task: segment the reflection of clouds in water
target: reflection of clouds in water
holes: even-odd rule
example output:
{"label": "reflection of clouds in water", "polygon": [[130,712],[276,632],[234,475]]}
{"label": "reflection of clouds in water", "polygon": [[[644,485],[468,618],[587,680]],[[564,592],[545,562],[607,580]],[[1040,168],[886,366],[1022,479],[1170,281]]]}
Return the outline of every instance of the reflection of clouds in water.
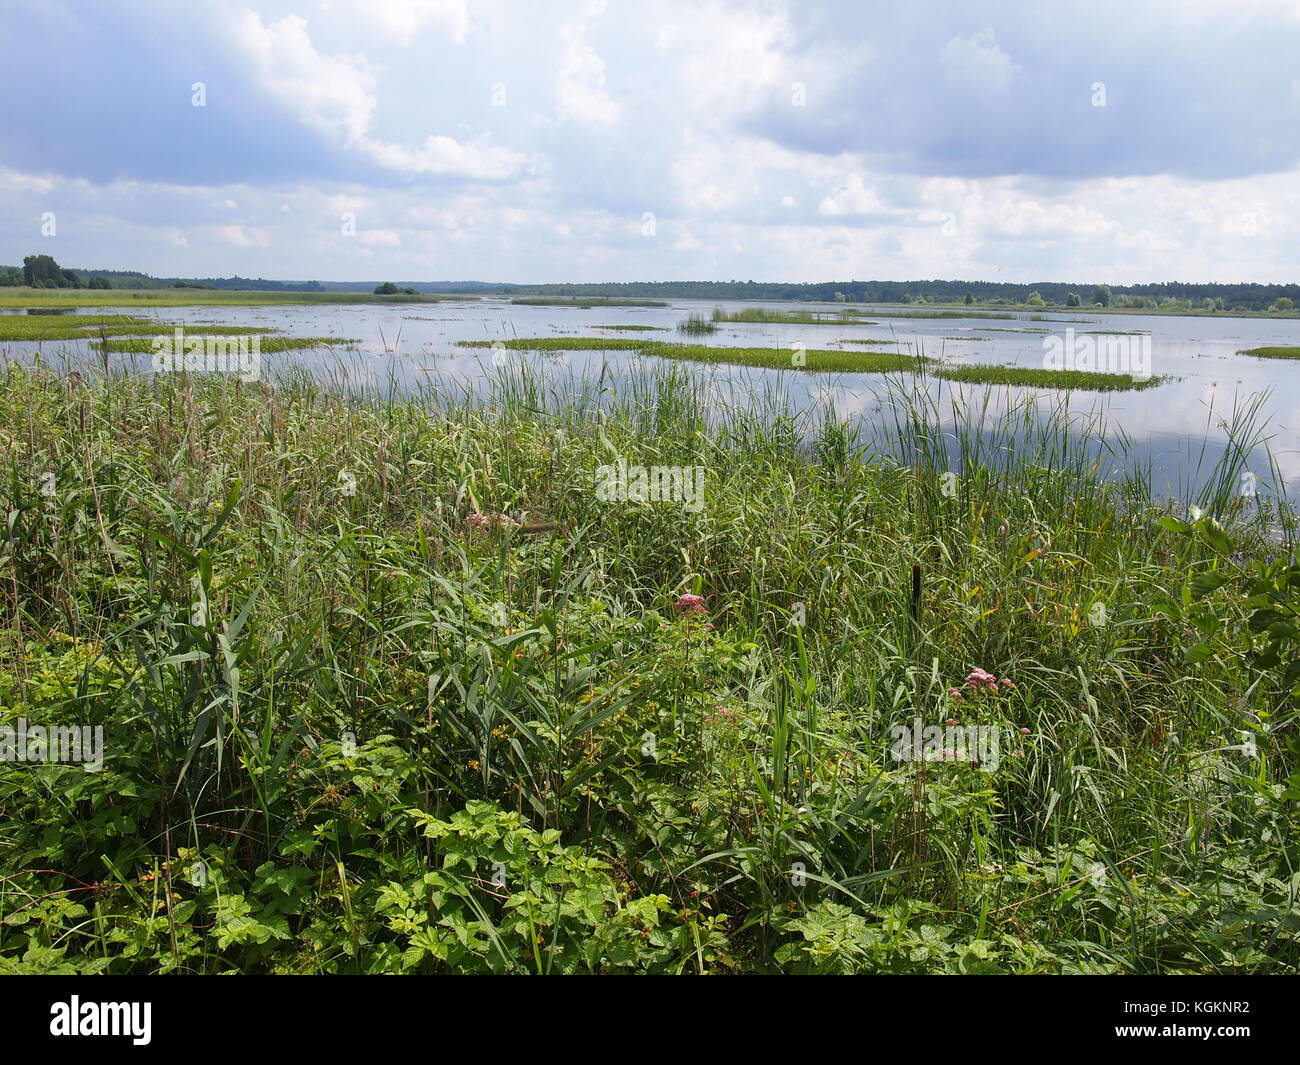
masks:
{"label": "reflection of clouds in water", "polygon": [[826,384],[809,392],[810,405],[816,410],[832,416],[838,420],[852,420],[864,418],[869,409],[874,410],[878,403],[878,397],[876,393],[864,385],[855,387],[841,384]]}
{"label": "reflection of clouds in water", "polygon": [[[925,385],[947,435],[959,419],[953,405],[991,433],[1027,405],[1046,415],[1066,404],[1071,415],[1085,422],[1100,413],[1113,443],[1125,432],[1132,440],[1131,459],[1152,464],[1154,477],[1176,483],[1218,456],[1224,436],[1221,421],[1256,394],[1271,393],[1263,409],[1275,458],[1288,480],[1300,480],[1300,363],[1235,355],[1238,349],[1267,345],[1300,345],[1300,321],[1063,313],[1056,319],[891,319],[881,308],[864,308],[877,323],[818,326],[737,323],[697,342],[713,345],[765,345],[789,351],[792,344],[866,352],[900,351],[958,363],[1042,367],[1046,336],[1109,330],[1152,334],[1152,373],[1179,378],[1143,392],[1093,393],[963,385],[932,380]],[[457,348],[456,341],[563,335],[593,336],[595,324],[642,324],[667,330],[634,335],[670,341],[679,318],[702,305],[677,301],[661,308],[602,307],[599,311],[510,304],[500,298],[420,306],[367,304],[148,308],[148,316],[166,324],[199,327],[199,321],[280,329],[284,336],[357,337],[356,348],[276,353],[263,358],[264,375],[304,370],[355,392],[411,391],[451,401],[490,394],[494,373],[490,350]],[[563,401],[601,381],[608,388],[655,370],[670,369],[697,383],[710,418],[723,418],[732,407],[793,413],[818,409],[884,432],[892,427],[888,381],[901,381],[905,393],[914,385],[911,377],[810,373],[676,362],[620,351],[512,352],[511,368],[525,368]],[[148,372],[149,356],[115,356],[113,365]],[[81,314],[140,313],[139,306],[77,308]],[[97,369],[99,358],[78,342],[69,356]],[[32,356],[35,344],[4,344],[16,361]],[[1267,459],[1259,455],[1250,466],[1262,479],[1268,474]],[[857,338],[898,343],[857,346],[843,341]],[[770,309],[809,310],[806,304],[768,304]],[[725,311],[751,305],[719,300]],[[45,344],[47,361],[57,353]]]}

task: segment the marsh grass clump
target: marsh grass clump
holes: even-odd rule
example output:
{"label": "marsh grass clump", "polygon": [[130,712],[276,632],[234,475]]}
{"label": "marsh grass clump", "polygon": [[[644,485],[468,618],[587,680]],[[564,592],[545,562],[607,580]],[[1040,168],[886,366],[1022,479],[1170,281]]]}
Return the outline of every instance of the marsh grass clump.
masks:
{"label": "marsh grass clump", "polygon": [[687,317],[679,321],[677,327],[677,332],[686,335],[707,335],[715,333],[717,329],[715,322],[697,312],[691,312]]}
{"label": "marsh grass clump", "polygon": [[[258,339],[259,351],[267,353],[336,347],[359,343],[356,338],[320,337],[290,337],[261,335]],[[156,343],[153,339],[124,339],[96,340],[90,342],[90,348],[100,352],[142,354],[148,354],[156,351]],[[200,337],[205,334],[220,335],[233,335],[218,329],[206,326],[192,331],[191,337]],[[255,333],[260,334],[263,330],[249,329],[240,329],[241,334]]]}
{"label": "marsh grass clump", "polygon": [[[883,429],[867,438],[828,403],[800,410],[761,394],[720,405],[710,379],[669,360],[645,360],[610,384],[512,362],[476,393],[441,379],[408,396],[347,395],[297,370],[251,384],[222,375],[58,373],[40,365],[0,371],[7,527],[0,577],[0,729],[30,722],[103,726],[103,767],[0,760],[0,965],[2,973],[1296,973],[1299,847],[1294,682],[1263,656],[1256,601],[1294,611],[1292,515],[1263,490],[1247,499],[1235,487],[1257,457],[1258,428],[1234,418],[1234,447],[1187,495],[1204,513],[1162,503],[1104,423],[1024,397],[998,409],[956,393],[944,409],[918,373],[885,377]],[[610,470],[702,471],[702,509],[595,490]],[[923,729],[979,731],[979,745],[927,751]]]}
{"label": "marsh grass clump", "polygon": [[516,297],[509,300],[512,305],[559,307],[570,307],[584,309],[599,307],[668,307],[667,301],[657,300],[625,298],[583,297]]}
{"label": "marsh grass clump", "polygon": [[1163,376],[1139,377],[1130,374],[1072,370],[1064,370],[978,365],[956,366],[941,366],[933,371],[936,377],[959,383],[988,384],[1043,388],[1095,391],[1120,391],[1141,390],[1157,386],[1169,379]]}
{"label": "marsh grass clump", "polygon": [[1236,354],[1267,358],[1300,359],[1300,346],[1263,346],[1254,348],[1238,350]]}
{"label": "marsh grass clump", "polygon": [[743,323],[812,325],[825,324],[852,325],[871,325],[876,323],[860,319],[852,312],[829,313],[808,311],[777,311],[764,308],[745,308],[735,311],[725,311],[721,308],[715,308],[712,314],[712,321],[716,323],[725,322]]}

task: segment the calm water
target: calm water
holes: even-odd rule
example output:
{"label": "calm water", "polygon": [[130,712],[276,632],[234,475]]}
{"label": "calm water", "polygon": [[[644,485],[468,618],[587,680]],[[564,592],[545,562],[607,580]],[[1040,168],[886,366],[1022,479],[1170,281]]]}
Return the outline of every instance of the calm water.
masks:
{"label": "calm water", "polygon": [[[1150,466],[1156,491],[1182,497],[1222,449],[1222,418],[1262,393],[1270,450],[1293,496],[1300,484],[1300,362],[1236,355],[1238,349],[1269,345],[1300,346],[1300,320],[1168,317],[1070,312],[999,319],[922,319],[897,316],[897,308],[858,307],[872,324],[786,325],[722,323],[714,335],[689,340],[705,344],[888,350],[843,343],[850,338],[895,339],[908,349],[950,362],[1043,367],[1045,336],[1111,330],[1149,335],[1150,372],[1173,380],[1141,392],[1099,393],[992,387],[986,417],[995,423],[1011,404],[1030,402],[1047,409],[1067,398],[1072,412],[1100,414],[1113,437],[1129,437],[1131,461]],[[834,305],[673,302],[662,308],[618,307],[577,308],[513,305],[499,298],[437,304],[142,308],[137,306],[82,308],[79,313],[130,313],[184,326],[201,335],[204,324],[254,325],[280,330],[285,335],[357,338],[358,344],[262,356],[264,377],[288,366],[304,366],[360,389],[428,387],[475,388],[494,372],[490,350],[456,348],[457,340],[566,335],[681,341],[674,327],[687,313],[761,306],[774,310],[838,310]],[[799,373],[678,363],[684,370],[709,382],[717,403],[743,404],[758,395],[801,411],[820,404],[861,423],[868,433],[881,424],[885,381],[880,375]],[[605,376],[615,383],[631,366],[653,360],[627,352],[538,353],[510,351],[507,357],[536,365],[557,379]],[[983,405],[986,387],[936,382],[932,388],[944,412],[955,392]],[[86,344],[46,344],[45,357],[65,351],[74,358],[91,358]],[[1264,485],[1272,481],[1266,456],[1257,453],[1250,467]],[[664,332],[601,331],[600,326],[630,324],[666,327]],[[115,361],[147,372],[149,356],[113,355]],[[35,344],[6,344],[10,358],[30,357]]]}

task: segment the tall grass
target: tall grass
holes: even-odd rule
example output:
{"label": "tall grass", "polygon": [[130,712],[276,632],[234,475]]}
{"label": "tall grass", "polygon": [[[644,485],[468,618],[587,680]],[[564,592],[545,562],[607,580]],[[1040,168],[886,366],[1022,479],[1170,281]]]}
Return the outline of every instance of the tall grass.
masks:
{"label": "tall grass", "polygon": [[[103,775],[59,765],[0,766],[0,912],[0,967],[24,971],[548,971],[1209,972],[1296,971],[1295,807],[1281,797],[1295,715],[1288,695],[1231,653],[1191,662],[1184,653],[1207,621],[1183,610],[1182,589],[1205,552],[1159,523],[1171,511],[1100,418],[1024,399],[996,409],[993,391],[935,393],[922,373],[888,379],[885,429],[866,439],[828,404],[792,410],[775,390],[719,406],[708,380],[673,364],[646,363],[615,382],[510,364],[478,390],[435,376],[414,396],[358,396],[297,371],[260,384],[191,376],[69,378],[44,368],[9,367],[0,380],[0,427],[8,439],[0,689],[5,718],[102,722],[110,748]],[[890,729],[916,719],[995,725],[1012,737],[996,770],[892,760]],[[1225,488],[1260,435],[1249,406],[1228,415],[1232,449],[1203,479],[1244,559],[1274,557],[1270,514],[1236,505]],[[617,462],[705,468],[706,508],[597,498],[598,469]],[[988,698],[948,693],[976,666],[1015,681]],[[1218,622],[1228,633],[1247,605],[1224,587]],[[1259,719],[1256,755],[1242,755],[1238,730]],[[703,596],[707,616],[680,612],[681,593]]]}

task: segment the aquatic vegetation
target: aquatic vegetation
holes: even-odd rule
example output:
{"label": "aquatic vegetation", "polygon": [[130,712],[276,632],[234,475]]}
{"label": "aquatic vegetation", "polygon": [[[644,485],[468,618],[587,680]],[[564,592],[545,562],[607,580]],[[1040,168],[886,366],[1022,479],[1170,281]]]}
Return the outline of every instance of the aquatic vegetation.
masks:
{"label": "aquatic vegetation", "polygon": [[[360,343],[357,338],[321,337],[292,337],[260,335],[258,339],[259,351],[266,354],[286,351],[334,347]],[[112,339],[107,341],[107,350],[111,353],[149,354],[157,350],[153,339]],[[205,326],[203,330],[193,329],[188,335],[191,339],[207,335],[231,335],[215,332]],[[89,345],[96,351],[105,351],[105,345],[103,340],[93,340]],[[242,330],[244,334],[251,333],[263,334],[264,330]]]}
{"label": "aquatic vegetation", "polygon": [[[863,440],[827,406],[791,412],[720,407],[703,382],[670,361],[646,360],[609,385],[554,379],[515,359],[480,397],[437,385],[403,399],[351,400],[304,374],[246,384],[224,375],[65,374],[10,365],[0,376],[8,528],[0,589],[0,743],[32,721],[102,727],[102,767],[0,759],[0,973],[255,973],[1292,973],[1300,969],[1294,873],[1298,855],[1293,628],[1270,614],[1295,613],[1300,576],[1271,535],[1278,520],[1294,543],[1294,516],[1236,491],[1253,432],[1210,474],[1201,512],[1154,502],[1141,469],[1113,479],[1124,446],[1097,425],[1029,396],[992,416],[956,392],[943,412],[910,374],[885,379],[886,430]],[[614,456],[705,471],[704,509],[598,496],[596,471]]]}
{"label": "aquatic vegetation", "polygon": [[643,299],[619,298],[611,297],[607,298],[523,297],[514,297],[508,301],[514,305],[560,307],[571,307],[585,309],[600,307],[665,307],[669,305],[667,301]]}
{"label": "aquatic vegetation", "polygon": [[1294,346],[1265,346],[1248,349],[1240,349],[1236,353],[1258,357],[1271,358],[1294,359],[1300,358],[1300,347]]}
{"label": "aquatic vegetation", "polygon": [[190,288],[124,289],[33,289],[0,287],[0,307],[27,307],[40,308],[102,306],[123,307],[137,305],[168,307],[200,305],[219,305],[242,306],[293,304],[323,305],[365,303],[369,304],[471,302],[480,299],[475,295],[449,294],[429,294],[380,296],[367,292],[304,292],[261,290],[223,290]]}
{"label": "aquatic vegetation", "polygon": [[717,328],[715,323],[697,312],[692,312],[684,319],[680,320],[677,326],[677,332],[686,335],[706,335],[715,333]]}
{"label": "aquatic vegetation", "polygon": [[1157,376],[1141,378],[1125,373],[1113,373],[1073,370],[1064,370],[978,365],[942,366],[933,371],[935,376],[955,382],[1096,391],[1117,391],[1140,390],[1158,386],[1168,378]]}
{"label": "aquatic vegetation", "polygon": [[728,312],[716,307],[711,315],[714,323],[729,322],[738,323],[793,324],[809,325],[830,324],[871,325],[875,322],[858,319],[853,312],[844,311],[832,313],[805,311],[777,311],[764,308],[744,308],[740,310]]}

